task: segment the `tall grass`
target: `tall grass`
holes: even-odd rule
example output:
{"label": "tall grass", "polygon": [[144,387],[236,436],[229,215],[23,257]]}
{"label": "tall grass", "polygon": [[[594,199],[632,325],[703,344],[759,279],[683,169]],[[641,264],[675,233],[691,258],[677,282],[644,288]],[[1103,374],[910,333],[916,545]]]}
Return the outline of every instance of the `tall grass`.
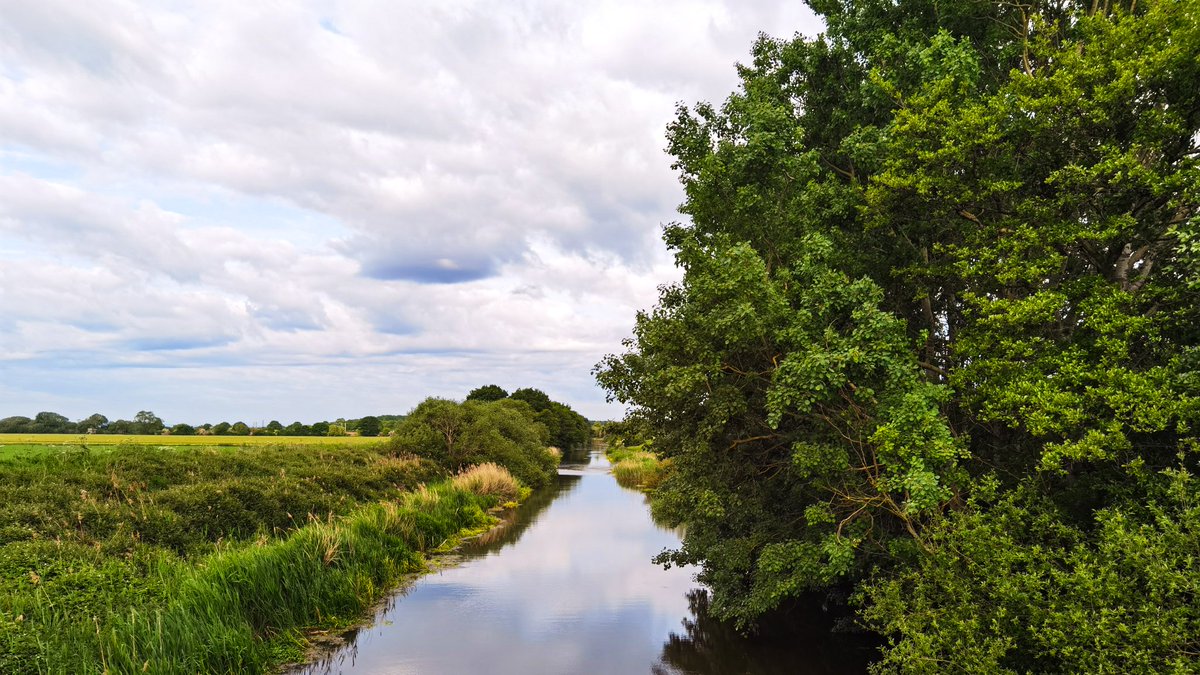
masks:
{"label": "tall grass", "polygon": [[76,449],[0,460],[0,606],[0,673],[221,673],[262,672],[303,655],[305,629],[349,625],[405,575],[422,567],[423,554],[453,542],[460,531],[482,528],[492,521],[485,513],[502,498],[457,488],[447,481],[428,488],[427,483],[449,477],[445,469],[428,460],[394,457],[382,448],[315,446],[224,449],[125,446],[99,451]]}
{"label": "tall grass", "polygon": [[643,445],[627,447],[620,445],[613,445],[606,450],[606,455],[613,466],[612,473],[619,484],[625,487],[647,490],[652,490],[660,484],[669,469],[669,461],[661,459]]}
{"label": "tall grass", "polygon": [[479,495],[496,497],[502,502],[516,501],[520,495],[521,487],[519,483],[508,470],[494,463],[485,463],[473,466],[461,472],[452,479],[452,483],[456,488]]}
{"label": "tall grass", "polygon": [[482,528],[494,521],[484,511],[496,501],[446,484],[408,494],[398,502],[367,505],[344,517],[306,524],[283,539],[271,542],[249,542],[210,554],[192,564],[164,557],[152,562],[153,578],[163,586],[152,597],[104,616],[80,616],[36,591],[24,597],[22,622],[42,628],[35,637],[10,633],[8,655],[25,657],[0,662],[6,673],[243,673],[268,671],[281,663],[301,658],[305,643],[303,629],[346,625],[357,619],[384,594],[394,588],[405,575],[423,568],[422,553],[451,542],[465,529]]}

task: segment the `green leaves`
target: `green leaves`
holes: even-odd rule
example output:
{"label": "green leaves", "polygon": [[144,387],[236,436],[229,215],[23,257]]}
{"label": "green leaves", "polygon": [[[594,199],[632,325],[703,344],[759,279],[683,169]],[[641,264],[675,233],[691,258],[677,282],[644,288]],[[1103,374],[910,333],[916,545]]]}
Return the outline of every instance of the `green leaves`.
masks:
{"label": "green leaves", "polygon": [[[596,376],[649,430],[673,471],[655,495],[655,510],[688,527],[683,547],[662,559],[701,566],[718,614],[746,621],[806,591],[871,579],[868,613],[895,638],[888,667],[923,672],[1124,671],[1187,668],[1177,657],[1197,649],[1146,647],[1174,642],[1131,590],[1160,572],[1169,579],[1191,559],[1168,556],[1170,573],[1135,555],[1132,542],[1193,544],[1181,528],[1191,512],[1162,498],[1162,469],[1196,470],[1200,397],[1200,17],[1195,0],[1141,0],[1134,4],[825,0],[809,3],[826,17],[828,32],[816,41],[760,39],[735,91],[723,105],[681,109],[668,137],[687,197],[680,210],[690,221],[665,231],[685,278],[662,292],[657,309],[640,315],[626,354],[605,358]],[[1113,658],[1086,652],[1088,622],[1112,631]],[[1162,504],[1151,518],[1139,504]]]}
{"label": "green leaves", "polygon": [[1196,481],[1185,472],[1176,471],[1144,477],[1142,501],[1120,503],[1097,512],[1091,522],[1079,527],[1064,524],[1064,515],[1028,484],[987,510],[965,512],[942,523],[931,536],[934,550],[914,568],[870,584],[865,616],[877,629],[896,636],[880,670],[903,672],[941,672],[946,662],[976,672],[1195,672],[1195,636],[1200,634],[1200,609],[1193,600],[1200,584],[1194,568],[1200,559],[1200,514]]}

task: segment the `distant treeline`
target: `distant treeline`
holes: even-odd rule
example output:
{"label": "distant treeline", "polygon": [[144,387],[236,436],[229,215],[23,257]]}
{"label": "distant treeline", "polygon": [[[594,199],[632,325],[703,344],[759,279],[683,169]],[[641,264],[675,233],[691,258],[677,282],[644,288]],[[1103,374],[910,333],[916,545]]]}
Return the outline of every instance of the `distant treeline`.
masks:
{"label": "distant treeline", "polygon": [[211,423],[196,425],[181,423],[169,426],[151,411],[139,411],[132,420],[119,419],[110,421],[106,416],[98,413],[74,422],[65,416],[55,412],[39,412],[34,417],[14,416],[0,419],[0,433],[49,434],[144,434],[247,436],[252,435],[297,436],[338,436],[347,435],[376,436],[388,434],[404,416],[400,415],[367,416],[356,419],[341,419],[304,424],[298,421],[285,426],[281,422],[273,420],[265,425],[252,426],[242,421]]}
{"label": "distant treeline", "polygon": [[[121,419],[111,420],[98,412],[76,422],[56,412],[39,412],[34,417],[14,416],[0,419],[0,433],[17,434],[100,434],[262,436],[389,436],[404,419],[405,415],[381,415],[304,424],[298,421],[285,425],[275,419],[264,425],[251,425],[242,421],[210,423],[195,425],[184,423],[169,425],[150,410],[138,411],[132,420]],[[549,445],[567,449],[587,443],[591,436],[591,422],[565,404],[552,400],[541,390],[530,388],[518,389],[511,394],[495,384],[477,388],[468,394],[467,400],[490,402],[505,399],[525,402],[533,411],[535,420],[544,425],[549,433]]]}

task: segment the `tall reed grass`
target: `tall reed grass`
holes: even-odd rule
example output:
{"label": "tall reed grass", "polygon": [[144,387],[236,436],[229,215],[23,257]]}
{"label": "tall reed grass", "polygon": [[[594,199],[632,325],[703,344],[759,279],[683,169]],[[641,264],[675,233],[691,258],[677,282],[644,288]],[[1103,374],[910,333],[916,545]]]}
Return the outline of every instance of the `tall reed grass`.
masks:
{"label": "tall reed grass", "polygon": [[521,486],[508,470],[494,463],[485,463],[470,467],[457,475],[452,479],[452,483],[456,488],[479,495],[495,497],[502,502],[509,502],[517,500],[520,496]]}
{"label": "tall reed grass", "polygon": [[306,524],[281,541],[242,544],[205,557],[193,564],[161,558],[153,572],[163,586],[156,595],[164,601],[139,603],[104,617],[80,617],[35,594],[25,606],[28,618],[42,626],[33,658],[4,671],[16,673],[262,673],[303,655],[305,628],[345,626],[356,620],[383,595],[395,587],[404,576],[424,567],[422,553],[451,542],[462,531],[483,528],[494,521],[484,510],[496,502],[445,483],[407,495],[397,503],[371,504],[344,517]]}
{"label": "tall reed grass", "polygon": [[661,459],[643,445],[627,447],[620,445],[613,445],[606,450],[606,455],[612,464],[612,472],[619,485],[626,487],[647,490],[654,490],[666,476],[670,466],[669,461]]}
{"label": "tall reed grass", "polygon": [[125,447],[97,452],[79,450],[0,459],[0,605],[0,674],[267,672],[286,661],[302,658],[306,629],[349,626],[405,576],[422,568],[424,556],[492,523],[486,512],[508,495],[458,488],[447,480],[447,471],[431,461],[391,456],[389,450],[348,447],[271,447],[231,449]]}

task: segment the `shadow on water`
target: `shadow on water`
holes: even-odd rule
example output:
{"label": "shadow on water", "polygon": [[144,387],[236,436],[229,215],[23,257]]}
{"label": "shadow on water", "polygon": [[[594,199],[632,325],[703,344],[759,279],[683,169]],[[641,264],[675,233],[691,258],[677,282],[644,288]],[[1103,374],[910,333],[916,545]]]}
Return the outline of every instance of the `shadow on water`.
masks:
{"label": "shadow on water", "polygon": [[709,615],[709,594],[703,589],[695,589],[687,593],[690,617],[683,620],[683,634],[672,633],[663,646],[659,663],[650,668],[653,675],[722,675],[732,673],[752,675],[860,675],[867,672],[869,664],[878,656],[878,640],[867,634],[835,631],[838,619],[823,611],[819,598],[810,598],[794,607],[787,615],[771,617],[768,628],[753,636],[743,635],[729,623],[720,621]]}

